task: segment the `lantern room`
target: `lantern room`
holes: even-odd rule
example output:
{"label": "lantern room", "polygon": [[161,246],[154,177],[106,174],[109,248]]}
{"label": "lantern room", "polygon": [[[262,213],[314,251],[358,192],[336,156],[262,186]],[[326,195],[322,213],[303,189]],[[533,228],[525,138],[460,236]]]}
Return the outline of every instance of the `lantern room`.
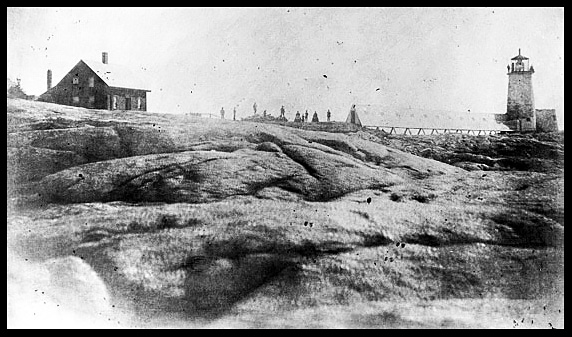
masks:
{"label": "lantern room", "polygon": [[507,66],[508,71],[509,73],[520,72],[534,72],[534,70],[532,66],[530,66],[529,62],[529,58],[522,55],[521,56],[520,48],[519,50],[519,54],[511,59],[511,64]]}

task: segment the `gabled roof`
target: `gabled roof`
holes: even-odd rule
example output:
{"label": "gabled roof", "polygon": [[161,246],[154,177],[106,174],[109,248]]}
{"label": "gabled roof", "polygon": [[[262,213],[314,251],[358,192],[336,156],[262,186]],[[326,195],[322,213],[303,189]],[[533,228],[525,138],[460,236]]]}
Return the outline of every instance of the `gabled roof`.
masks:
{"label": "gabled roof", "polygon": [[121,66],[110,64],[105,64],[100,61],[88,60],[80,60],[83,62],[97,74],[108,86],[112,87],[136,89],[141,90],[150,91],[152,90],[145,89],[145,81],[138,75],[126,68]]}

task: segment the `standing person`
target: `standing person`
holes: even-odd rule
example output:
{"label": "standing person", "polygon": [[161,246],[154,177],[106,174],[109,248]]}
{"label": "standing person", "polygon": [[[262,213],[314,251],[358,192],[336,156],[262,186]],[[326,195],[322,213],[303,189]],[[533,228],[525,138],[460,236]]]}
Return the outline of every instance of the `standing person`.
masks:
{"label": "standing person", "polygon": [[264,110],[263,113],[263,117],[266,117],[266,110]]}
{"label": "standing person", "polygon": [[305,122],[308,122],[308,110],[306,110],[305,113],[305,117],[304,118]]}
{"label": "standing person", "polygon": [[297,111],[295,117],[294,122],[300,122],[302,121],[301,118],[299,111]]}
{"label": "standing person", "polygon": [[233,109],[233,120],[236,120],[236,105]]}
{"label": "standing person", "polygon": [[255,101],[253,106],[254,114],[258,113],[257,112],[257,105]]}
{"label": "standing person", "polygon": [[221,107],[220,113],[221,117],[221,119],[224,119],[225,111],[224,112],[224,107]]}
{"label": "standing person", "polygon": [[312,118],[312,122],[314,123],[318,123],[319,121],[318,116],[316,111],[315,111]]}
{"label": "standing person", "polygon": [[280,111],[280,117],[285,119],[285,110],[283,105],[282,104]]}
{"label": "standing person", "polygon": [[327,121],[330,122],[331,113],[329,109],[327,111]]}

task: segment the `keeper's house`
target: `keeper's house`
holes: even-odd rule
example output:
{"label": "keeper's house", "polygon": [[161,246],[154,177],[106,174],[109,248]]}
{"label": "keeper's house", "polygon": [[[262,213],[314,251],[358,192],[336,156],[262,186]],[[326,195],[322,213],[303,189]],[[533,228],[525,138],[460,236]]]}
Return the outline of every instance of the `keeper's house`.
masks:
{"label": "keeper's house", "polygon": [[37,100],[51,103],[95,109],[120,110],[130,110],[147,111],[147,90],[140,78],[125,68],[108,64],[108,53],[102,52],[102,62],[85,60],[80,60],[63,78],[56,86],[52,87],[52,72],[48,69],[47,76],[47,91],[39,96]]}

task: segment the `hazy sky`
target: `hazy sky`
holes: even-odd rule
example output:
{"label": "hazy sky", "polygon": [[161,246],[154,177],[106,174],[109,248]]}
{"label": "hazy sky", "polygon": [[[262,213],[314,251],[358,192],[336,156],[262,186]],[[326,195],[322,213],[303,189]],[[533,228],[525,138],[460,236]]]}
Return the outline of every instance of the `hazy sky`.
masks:
{"label": "hazy sky", "polygon": [[218,112],[223,105],[228,112],[237,105],[237,118],[252,114],[252,105],[256,100],[259,111],[266,110],[276,116],[282,103],[286,106],[287,117],[292,119],[296,110],[318,111],[321,118],[329,108],[335,120],[344,120],[352,104],[379,104],[387,106],[479,112],[505,113],[508,80],[506,66],[521,48],[522,54],[528,57],[536,72],[533,77],[536,108],[556,108],[560,126],[563,127],[564,91],[564,8],[139,8],[7,8],[7,70],[9,79],[20,78],[25,93],[39,95],[46,90],[46,69],[52,69],[54,86],[81,59],[101,60],[101,51],[109,52],[109,63],[126,65],[143,73],[150,89],[148,107],[151,112]]}

